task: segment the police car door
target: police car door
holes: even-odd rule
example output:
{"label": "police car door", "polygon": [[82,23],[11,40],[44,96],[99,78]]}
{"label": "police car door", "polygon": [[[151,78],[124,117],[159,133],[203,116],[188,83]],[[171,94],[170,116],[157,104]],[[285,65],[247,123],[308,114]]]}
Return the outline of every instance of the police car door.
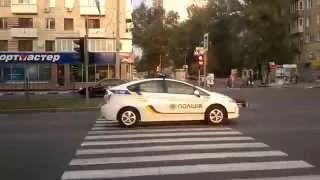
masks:
{"label": "police car door", "polygon": [[162,111],[164,106],[166,106],[167,102],[165,95],[166,95],[164,87],[164,80],[161,79],[157,80],[146,81],[138,84],[138,94],[137,98],[139,103],[140,108],[144,110],[142,112],[141,110],[142,115],[144,118],[142,119],[150,120],[154,120],[161,119],[163,114],[160,112]]}
{"label": "police car door", "polygon": [[192,120],[203,119],[203,115],[205,110],[205,106],[206,102],[210,99],[206,96],[202,95],[199,96],[194,94],[196,89],[192,86],[181,82],[166,80],[165,87],[166,87],[167,97],[169,102],[167,112],[172,114],[175,115],[182,120],[186,120],[190,119]]}

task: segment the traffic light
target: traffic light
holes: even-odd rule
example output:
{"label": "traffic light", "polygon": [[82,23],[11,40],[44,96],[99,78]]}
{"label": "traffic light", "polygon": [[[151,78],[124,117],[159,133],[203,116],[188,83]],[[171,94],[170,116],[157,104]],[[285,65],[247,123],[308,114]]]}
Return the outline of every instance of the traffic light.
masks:
{"label": "traffic light", "polygon": [[80,62],[84,63],[84,38],[79,38],[81,39],[75,40],[73,41],[74,47],[74,52],[75,50],[78,54],[80,58],[79,57],[80,61]]}
{"label": "traffic light", "polygon": [[198,63],[199,65],[203,65],[204,61],[203,63],[204,59],[203,55],[199,55],[198,58]]}

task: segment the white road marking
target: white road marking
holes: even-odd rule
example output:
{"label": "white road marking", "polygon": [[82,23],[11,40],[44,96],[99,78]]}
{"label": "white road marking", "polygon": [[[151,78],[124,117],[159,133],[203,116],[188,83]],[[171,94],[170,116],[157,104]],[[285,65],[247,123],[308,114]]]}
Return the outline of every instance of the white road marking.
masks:
{"label": "white road marking", "polygon": [[307,175],[303,176],[295,176],[283,177],[279,177],[263,178],[256,178],[240,179],[233,179],[236,180],[318,180],[320,179],[320,175]]}
{"label": "white road marking", "polygon": [[193,174],[204,173],[227,172],[241,172],[248,171],[271,170],[292,169],[305,168],[309,168],[314,167],[311,165],[303,161],[272,161],[270,162],[262,162],[240,163],[212,164],[187,165],[181,166],[174,166],[152,167],[136,168],[126,169],[104,170],[86,170],[70,171],[66,171],[62,176],[62,180],[81,179],[101,179],[106,178],[110,179],[130,177],[145,176],[166,175]]}
{"label": "white road marking", "polygon": [[189,160],[210,159],[233,158],[239,158],[262,157],[274,157],[287,156],[287,154],[280,151],[251,151],[249,152],[243,152],[211,153],[198,153],[176,154],[166,155],[144,156],[122,157],[99,158],[94,158],[76,159],[72,160],[69,165],[73,166],[98,165],[104,164],[125,163],[149,162],[173,161],[182,160]]}
{"label": "white road marking", "polygon": [[116,148],[94,149],[82,149],[77,151],[76,154],[79,155],[101,154],[107,154],[124,153],[128,153],[149,152],[161,152],[177,150],[197,150],[218,149],[223,149],[244,148],[260,148],[269,147],[269,146],[263,143],[222,143],[220,144],[203,144],[181,145],[174,145],[158,146],[136,147]]}
{"label": "white road marking", "polygon": [[159,137],[169,137],[188,136],[201,136],[222,135],[240,135],[243,133],[236,131],[229,131],[225,132],[194,132],[168,133],[162,133],[152,134],[148,133],[142,134],[144,133],[138,134],[129,134],[111,135],[94,135],[85,137],[86,140],[92,140],[107,139],[126,138],[140,138]]}
{"label": "white road marking", "polygon": [[103,123],[105,124],[99,123],[101,124],[94,124],[93,128],[94,127],[114,127],[118,125],[119,124],[109,123]]}
{"label": "white road marking", "polygon": [[103,120],[97,120],[96,123],[99,124],[106,124],[119,123],[117,121],[113,121]]}
{"label": "white road marking", "polygon": [[190,132],[207,131],[229,131],[233,129],[229,128],[180,128],[178,129],[134,129],[128,130],[124,129],[120,129],[117,131],[89,131],[88,135],[89,133],[90,135],[99,134],[122,134],[134,132],[135,133],[145,133],[158,132],[156,133],[165,132]]}
{"label": "white road marking", "polygon": [[188,138],[177,138],[153,139],[130,140],[126,140],[108,141],[86,141],[81,144],[81,146],[89,146],[108,145],[120,145],[139,144],[158,143],[180,142],[199,142],[226,141],[252,141],[255,139],[251,137],[247,137],[239,136],[237,137],[207,137],[201,138],[203,137],[197,138],[192,138],[194,137]]}
{"label": "white road marking", "polygon": [[108,127],[95,127],[91,128],[91,131],[104,130],[118,130],[119,128],[120,127],[116,124],[112,125],[108,125]]}

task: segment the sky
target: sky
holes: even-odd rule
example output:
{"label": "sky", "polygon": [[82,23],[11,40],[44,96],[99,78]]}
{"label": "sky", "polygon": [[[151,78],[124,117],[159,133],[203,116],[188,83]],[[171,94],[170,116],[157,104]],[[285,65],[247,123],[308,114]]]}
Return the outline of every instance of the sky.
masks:
{"label": "sky", "polygon": [[132,3],[134,8],[139,6],[141,3],[142,2],[144,1],[142,0],[132,0]]}
{"label": "sky", "polygon": [[[180,20],[184,20],[186,19],[188,14],[187,13],[186,9],[188,2],[188,0],[166,0],[168,1],[164,1],[164,6],[167,12],[169,12],[171,10],[178,12],[180,17]],[[143,1],[144,0],[132,0],[133,8],[134,8],[138,7]]]}

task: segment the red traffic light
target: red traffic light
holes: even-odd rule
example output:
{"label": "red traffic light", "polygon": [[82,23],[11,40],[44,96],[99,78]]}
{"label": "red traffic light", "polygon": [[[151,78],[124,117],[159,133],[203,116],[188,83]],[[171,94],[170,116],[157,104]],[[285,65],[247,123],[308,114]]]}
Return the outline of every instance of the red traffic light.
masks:
{"label": "red traffic light", "polygon": [[203,56],[201,54],[199,57],[198,55],[198,60],[201,61],[203,60]]}

